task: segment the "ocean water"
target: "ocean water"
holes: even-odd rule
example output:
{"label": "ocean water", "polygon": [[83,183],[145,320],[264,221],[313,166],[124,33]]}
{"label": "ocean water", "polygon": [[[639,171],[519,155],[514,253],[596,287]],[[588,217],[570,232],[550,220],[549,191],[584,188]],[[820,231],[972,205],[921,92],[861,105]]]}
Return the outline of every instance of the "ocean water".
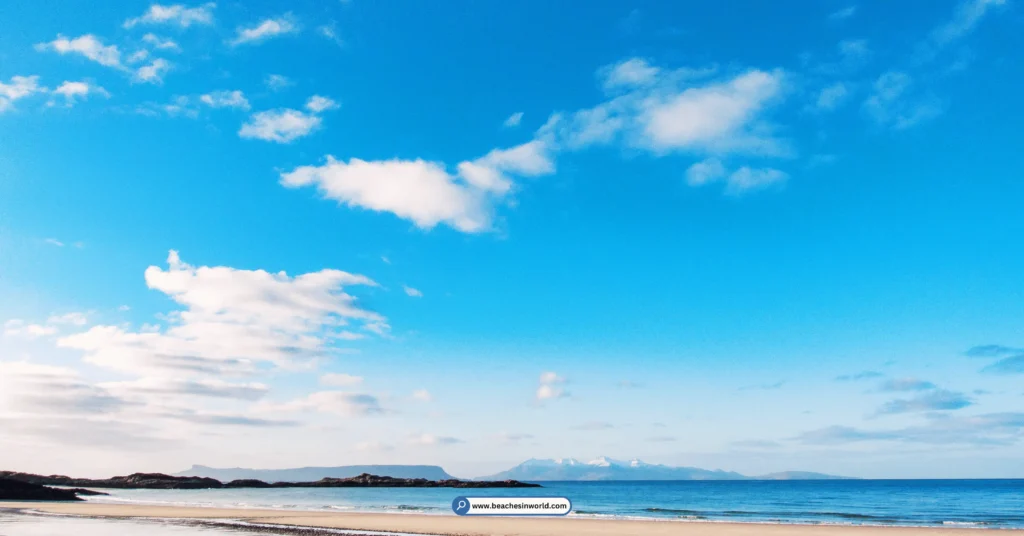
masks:
{"label": "ocean water", "polygon": [[937,526],[966,526],[984,528],[1024,528],[1024,480],[837,480],[833,481],[709,481],[637,482],[546,482],[542,488],[473,490],[455,489],[351,488],[299,488],[211,490],[113,490],[110,497],[90,497],[95,502],[124,502],[200,506],[384,512],[451,515],[451,501],[457,496],[496,496],[521,495],[569,497],[573,505],[573,516],[670,519],[684,521],[712,521],[822,524]]}

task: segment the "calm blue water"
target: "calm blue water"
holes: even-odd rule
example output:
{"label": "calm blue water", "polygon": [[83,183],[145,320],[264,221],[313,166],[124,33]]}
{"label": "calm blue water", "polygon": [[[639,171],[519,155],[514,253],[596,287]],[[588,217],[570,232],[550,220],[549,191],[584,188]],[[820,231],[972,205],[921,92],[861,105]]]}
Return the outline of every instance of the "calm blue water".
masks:
{"label": "calm blue water", "polygon": [[854,480],[849,481],[603,482],[551,482],[538,489],[504,490],[305,488],[228,490],[113,490],[112,497],[96,497],[89,500],[106,502],[115,501],[230,507],[261,507],[311,510],[332,509],[347,511],[401,512],[451,515],[451,500],[458,495],[485,496],[515,495],[562,496],[572,499],[574,515],[747,522],[949,526],[956,525],[996,528],[1024,528],[1024,480]]}

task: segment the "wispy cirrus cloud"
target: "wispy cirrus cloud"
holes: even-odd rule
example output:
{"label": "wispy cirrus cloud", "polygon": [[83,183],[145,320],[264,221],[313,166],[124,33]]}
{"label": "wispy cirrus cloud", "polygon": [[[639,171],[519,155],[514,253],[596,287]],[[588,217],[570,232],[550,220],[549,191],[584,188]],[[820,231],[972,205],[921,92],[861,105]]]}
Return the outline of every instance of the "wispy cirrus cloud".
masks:
{"label": "wispy cirrus cloud", "polygon": [[998,360],[983,368],[980,372],[1001,375],[1020,374],[1024,374],[1024,348],[1012,347],[1000,345],[983,345],[973,347],[966,352],[966,356],[978,358],[994,358]]}
{"label": "wispy cirrus cloud", "polygon": [[[973,400],[964,393],[942,389],[935,389],[913,398],[892,400],[881,406],[875,414],[879,415],[933,411],[946,411],[962,409],[974,404]],[[927,390],[934,387],[926,387]]]}
{"label": "wispy cirrus cloud", "polygon": [[191,7],[181,4],[164,5],[160,4],[152,4],[143,15],[127,19],[123,24],[123,28],[130,29],[138,25],[158,25],[163,24],[177,26],[181,28],[188,28],[194,25],[210,25],[214,24],[213,11],[217,4],[211,2]]}
{"label": "wispy cirrus cloud", "polygon": [[286,15],[281,17],[275,18],[265,19],[253,26],[247,27],[239,27],[236,32],[236,36],[228,42],[232,46],[258,44],[273,38],[298,32],[300,28],[291,15]]}
{"label": "wispy cirrus cloud", "polygon": [[1024,436],[1024,413],[1016,412],[982,414],[970,416],[951,416],[940,414],[928,414],[924,425],[912,426],[902,428],[869,430],[846,426],[833,426],[805,432],[793,438],[798,443],[814,445],[837,445],[873,441],[883,441],[913,443],[963,445],[1008,445],[1018,443]]}

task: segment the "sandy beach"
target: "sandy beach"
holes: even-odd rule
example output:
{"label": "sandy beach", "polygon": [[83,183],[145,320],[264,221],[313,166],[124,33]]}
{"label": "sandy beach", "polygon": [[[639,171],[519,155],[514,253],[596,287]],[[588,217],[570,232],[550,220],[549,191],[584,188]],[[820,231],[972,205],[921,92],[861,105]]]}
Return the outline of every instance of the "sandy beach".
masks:
{"label": "sandy beach", "polygon": [[[242,509],[79,503],[40,503],[11,501],[0,503],[0,509],[26,509],[49,513],[104,518],[225,519],[290,526],[397,532],[418,534],[472,536],[601,536],[624,535],[649,536],[769,536],[794,534],[800,536],[876,536],[887,534],[906,536],[940,535],[945,536],[967,535],[978,536],[981,529],[954,527],[877,527],[690,522],[587,519],[583,518],[489,518],[407,514],[389,514]],[[1024,530],[1003,530],[999,534],[1024,534]]]}

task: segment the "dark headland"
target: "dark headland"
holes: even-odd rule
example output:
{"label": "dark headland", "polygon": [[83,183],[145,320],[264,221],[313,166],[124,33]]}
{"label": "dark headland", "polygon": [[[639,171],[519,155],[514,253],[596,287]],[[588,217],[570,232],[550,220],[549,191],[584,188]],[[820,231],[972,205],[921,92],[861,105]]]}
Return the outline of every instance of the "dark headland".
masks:
{"label": "dark headland", "polygon": [[87,479],[56,475],[48,476],[6,471],[0,471],[0,483],[9,482],[9,494],[19,494],[17,484],[29,484],[34,488],[23,488],[24,497],[4,495],[0,498],[20,500],[37,500],[32,494],[47,494],[39,489],[63,493],[53,494],[52,500],[76,500],[75,492],[84,495],[90,494],[89,490],[68,490],[49,488],[44,486],[59,486],[77,488],[124,489],[192,489],[334,487],[360,488],[366,487],[437,488],[529,488],[542,486],[515,480],[487,481],[467,481],[454,479],[430,480],[419,478],[398,478],[374,475],[366,473],[348,478],[325,478],[310,482],[266,482],[254,479],[241,479],[224,483],[216,479],[203,477],[179,477],[158,473],[137,473],[126,476],[117,476],[106,479]]}

